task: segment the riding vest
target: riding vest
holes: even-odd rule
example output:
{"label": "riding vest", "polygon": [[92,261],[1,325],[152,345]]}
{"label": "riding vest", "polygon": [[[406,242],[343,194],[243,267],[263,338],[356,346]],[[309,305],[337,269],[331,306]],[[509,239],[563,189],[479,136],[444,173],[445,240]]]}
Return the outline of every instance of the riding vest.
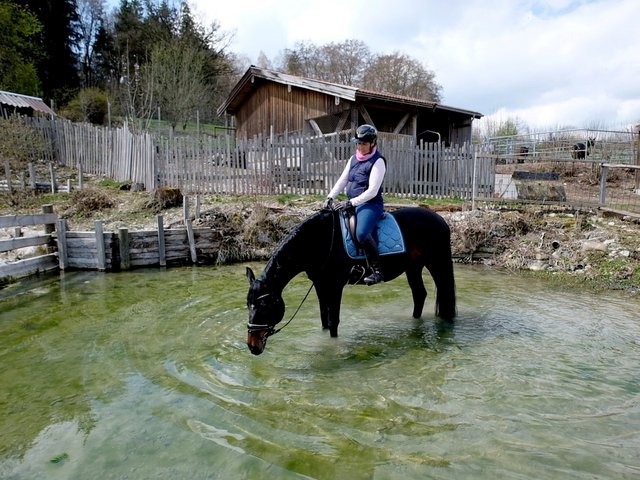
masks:
{"label": "riding vest", "polygon": [[[348,182],[346,191],[349,199],[356,197],[366,191],[369,186],[369,179],[372,167],[379,158],[382,158],[386,166],[386,159],[381,155],[379,151],[376,151],[372,157],[365,161],[358,161],[355,157],[355,155],[351,157],[351,164],[348,178]],[[383,189],[381,185],[375,197],[368,201],[367,203],[383,203],[382,193]]]}

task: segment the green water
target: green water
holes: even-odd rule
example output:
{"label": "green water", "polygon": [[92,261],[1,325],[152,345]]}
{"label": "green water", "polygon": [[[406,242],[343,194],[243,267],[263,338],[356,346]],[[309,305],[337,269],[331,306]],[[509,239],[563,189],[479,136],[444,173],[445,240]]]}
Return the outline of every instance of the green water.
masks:
{"label": "green water", "polygon": [[[269,341],[265,354],[255,357],[246,349],[245,266],[133,271],[119,274],[69,273],[0,290],[0,478],[5,479],[425,479],[559,479],[640,479],[640,301],[613,294],[598,296],[577,291],[561,292],[538,281],[482,269],[456,266],[460,317],[453,327],[434,320],[431,288],[423,320],[411,319],[410,294],[404,278],[375,287],[347,287],[339,338],[333,339],[321,330],[314,293],[288,327]],[[300,276],[284,291],[289,314],[308,290],[308,281]]]}

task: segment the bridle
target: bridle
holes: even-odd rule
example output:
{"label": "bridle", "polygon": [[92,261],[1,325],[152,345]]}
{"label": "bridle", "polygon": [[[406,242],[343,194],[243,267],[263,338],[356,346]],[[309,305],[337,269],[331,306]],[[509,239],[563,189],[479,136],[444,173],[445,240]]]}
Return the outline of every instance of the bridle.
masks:
{"label": "bridle", "polygon": [[[263,332],[263,340],[266,344],[266,340],[271,336],[283,330],[286,326],[290,324],[297,314],[308,297],[315,284],[312,281],[312,283],[296,310],[287,322],[279,328],[276,329],[274,325],[264,324],[259,324],[248,322],[247,324],[248,334],[254,334]],[[335,239],[335,222],[332,218],[332,227],[331,242],[329,250],[321,269],[324,270],[333,251]],[[271,293],[265,293],[256,298],[256,302],[273,294]],[[338,211],[331,209],[333,214],[339,214]]]}
{"label": "bridle", "polygon": [[[289,324],[295,317],[306,300],[312,289],[314,285],[313,282],[304,297],[300,303],[296,310],[288,321],[283,325],[280,328],[276,329],[274,325],[264,324],[257,324],[249,322],[247,324],[248,334],[257,333],[264,331],[263,338],[265,342],[270,336],[274,335],[279,332]],[[267,293],[258,297],[256,301],[261,299],[272,295],[271,293]]]}

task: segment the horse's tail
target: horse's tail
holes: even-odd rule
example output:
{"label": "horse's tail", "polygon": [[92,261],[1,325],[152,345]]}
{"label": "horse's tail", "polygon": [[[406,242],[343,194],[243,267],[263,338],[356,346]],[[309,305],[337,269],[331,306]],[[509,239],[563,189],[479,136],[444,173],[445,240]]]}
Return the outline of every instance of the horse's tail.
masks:
{"label": "horse's tail", "polygon": [[446,247],[444,244],[442,249],[447,249],[441,255],[437,255],[432,273],[437,271],[434,281],[436,285],[436,299],[435,312],[437,316],[445,320],[451,320],[457,315],[456,300],[456,294],[454,272],[449,235],[447,235]]}

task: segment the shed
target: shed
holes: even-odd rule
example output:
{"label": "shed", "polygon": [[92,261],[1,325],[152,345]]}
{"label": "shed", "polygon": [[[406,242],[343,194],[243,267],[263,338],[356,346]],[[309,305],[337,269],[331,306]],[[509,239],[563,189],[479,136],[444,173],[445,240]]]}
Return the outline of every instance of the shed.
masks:
{"label": "shed", "polygon": [[435,102],[379,92],[297,76],[251,66],[234,87],[225,101],[217,110],[218,115],[230,115],[234,117],[237,138],[249,138],[260,135],[302,133],[306,134],[327,135],[353,130],[362,123],[372,124],[382,133],[409,135],[416,142],[441,142],[445,145],[463,144],[471,141],[472,120],[482,118],[482,113],[443,105]]}
{"label": "shed", "polygon": [[41,98],[4,91],[0,90],[0,116],[7,117],[8,115],[17,113],[23,115],[33,116],[34,112],[40,112],[52,116],[56,114],[53,111]]}

